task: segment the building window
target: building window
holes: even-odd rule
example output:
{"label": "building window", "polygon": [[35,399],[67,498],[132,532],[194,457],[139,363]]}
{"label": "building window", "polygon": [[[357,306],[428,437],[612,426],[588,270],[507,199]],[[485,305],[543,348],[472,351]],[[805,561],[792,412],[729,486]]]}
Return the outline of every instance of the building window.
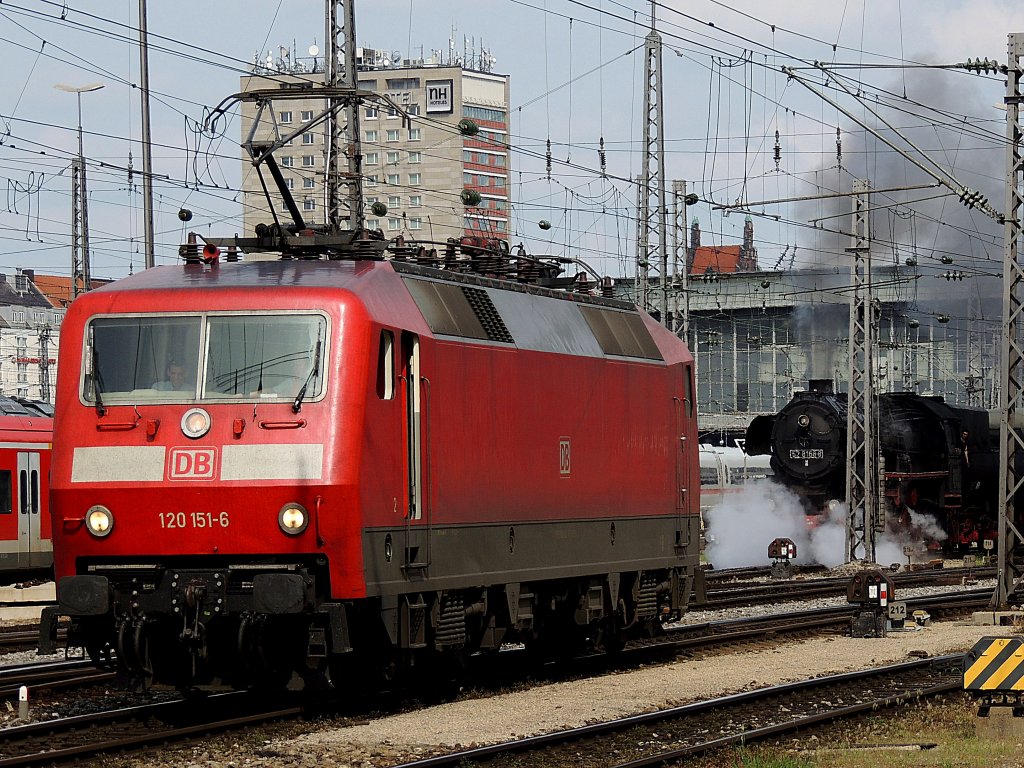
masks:
{"label": "building window", "polygon": [[408,132],[408,141],[421,141],[421,128],[410,128]]}
{"label": "building window", "polygon": [[280,123],[291,123],[293,119],[293,114],[291,110],[288,110],[280,112]]}
{"label": "building window", "polygon": [[401,200],[400,196],[396,195],[388,196],[388,205],[389,209],[397,209],[401,207]]}
{"label": "building window", "polygon": [[379,114],[379,109],[375,106],[367,106],[364,112],[364,117],[367,119],[377,119]]}
{"label": "building window", "polygon": [[390,164],[397,164],[400,160],[400,152],[396,151],[389,151],[386,153],[387,163]]}
{"label": "building window", "polygon": [[376,196],[367,196],[365,200],[367,206],[371,205],[379,200]]}
{"label": "building window", "polygon": [[469,173],[463,173],[463,185],[476,185],[476,178],[475,174]]}
{"label": "building window", "polygon": [[400,184],[400,174],[387,174],[386,179],[387,184],[396,186]]}
{"label": "building window", "polygon": [[285,185],[287,189],[294,189],[294,179],[290,177],[289,177],[285,179]]}
{"label": "building window", "polygon": [[313,120],[313,110],[301,110],[301,122],[309,122]]}
{"label": "building window", "polygon": [[408,162],[412,164],[417,164],[422,162],[422,153],[418,151],[412,151],[408,153]]}
{"label": "building window", "polygon": [[364,155],[364,163],[367,165],[375,165],[379,164],[379,153],[374,151],[375,152],[369,152]]}
{"label": "building window", "polygon": [[292,146],[294,143],[293,139],[290,138],[283,142],[283,146]]}
{"label": "building window", "polygon": [[63,313],[55,312],[53,315],[53,321],[52,319],[53,324],[58,326],[61,324],[63,317]]}
{"label": "building window", "polygon": [[405,109],[408,115],[415,116],[421,114],[420,105],[416,104],[409,104],[405,105]]}
{"label": "building window", "polygon": [[12,314],[14,323],[24,323],[26,320],[26,313],[23,311],[14,311]]}
{"label": "building window", "polygon": [[367,175],[364,177],[364,181],[367,187],[374,187],[378,183],[378,179],[377,175],[373,174],[374,175]]}
{"label": "building window", "polygon": [[387,229],[390,231],[396,231],[400,229],[401,221],[397,218],[388,218]]}
{"label": "building window", "polygon": [[413,217],[408,219],[409,225],[410,230],[418,230],[422,229],[422,218],[417,217]]}
{"label": "building window", "polygon": [[303,210],[311,211],[316,209],[316,204],[314,199],[310,198],[305,198],[303,201]]}
{"label": "building window", "polygon": [[466,105],[463,106],[463,116],[474,119],[486,120],[504,124],[506,121],[506,114],[504,110]]}
{"label": "building window", "polygon": [[395,118],[399,117],[399,112],[397,108],[393,106],[387,106],[387,116],[390,120],[390,118]]}
{"label": "building window", "polygon": [[305,145],[311,145],[315,143],[316,135],[312,133],[306,133],[302,135],[302,143]]}
{"label": "building window", "polygon": [[501,232],[505,232],[507,227],[507,223],[503,220],[495,221],[495,226],[497,231]]}
{"label": "building window", "polygon": [[419,77],[405,77],[401,78],[387,78],[386,82],[388,90],[393,91],[405,91],[414,90],[420,88],[421,82]]}
{"label": "building window", "polygon": [[368,219],[366,222],[366,227],[370,230],[380,230],[380,224],[378,220],[374,219]]}
{"label": "building window", "polygon": [[294,157],[285,155],[280,158],[280,163],[282,167],[292,167],[294,164]]}
{"label": "building window", "polygon": [[303,178],[303,189],[311,189],[315,188],[315,180],[312,178]]}
{"label": "building window", "polygon": [[302,158],[302,163],[303,167],[315,167],[315,156],[311,155],[303,155]]}
{"label": "building window", "polygon": [[420,207],[422,204],[422,195],[410,195],[408,198],[408,207]]}
{"label": "building window", "polygon": [[395,142],[399,141],[400,135],[399,129],[388,129],[386,132],[386,138],[387,142]]}
{"label": "building window", "polygon": [[17,383],[27,383],[28,379],[27,368],[27,363],[17,363]]}
{"label": "building window", "polygon": [[378,130],[367,130],[365,133],[365,141],[369,143],[377,143],[378,139]]}
{"label": "building window", "polygon": [[410,173],[408,176],[410,185],[416,186],[421,184],[421,173],[417,172],[415,173]]}

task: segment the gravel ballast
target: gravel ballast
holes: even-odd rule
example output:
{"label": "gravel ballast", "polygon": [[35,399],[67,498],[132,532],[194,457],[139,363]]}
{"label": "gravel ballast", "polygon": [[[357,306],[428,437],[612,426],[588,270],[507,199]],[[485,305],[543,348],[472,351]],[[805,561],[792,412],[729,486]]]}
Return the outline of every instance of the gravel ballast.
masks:
{"label": "gravel ballast", "polygon": [[898,632],[881,639],[819,638],[789,644],[779,648],[682,661],[588,679],[545,685],[525,691],[444,704],[427,709],[374,720],[367,724],[307,734],[286,742],[267,745],[266,751],[304,766],[301,755],[330,756],[344,764],[358,755],[355,766],[382,766],[396,763],[396,755],[428,754],[438,747],[451,748],[499,742],[522,736],[580,726],[588,723],[780,683],[883,664],[900,662],[922,653],[937,655],[968,650],[980,637],[1011,634],[1012,628],[977,626],[963,622],[944,622],[913,631]]}

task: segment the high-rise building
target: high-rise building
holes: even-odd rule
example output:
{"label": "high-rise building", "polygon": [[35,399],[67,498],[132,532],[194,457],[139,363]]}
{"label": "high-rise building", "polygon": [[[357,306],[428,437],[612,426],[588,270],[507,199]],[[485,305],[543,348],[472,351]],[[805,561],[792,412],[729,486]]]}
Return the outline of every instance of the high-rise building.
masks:
{"label": "high-rise building", "polygon": [[[455,59],[447,64],[434,63],[438,58],[407,60],[365,47],[358,50],[358,88],[387,96],[401,111],[378,101],[365,101],[360,108],[359,125],[362,154],[363,188],[367,228],[382,230],[388,238],[403,235],[408,239],[439,241],[468,234],[507,239],[509,228],[509,77],[490,72],[491,58],[481,54],[476,70]],[[241,91],[281,88],[296,92],[294,99],[272,101],[274,117],[264,111],[254,139],[272,138],[275,118],[280,137],[313,120],[325,110],[325,99],[308,97],[304,92],[324,83],[323,60],[297,60],[284,49],[276,61],[271,57],[255,66],[252,75],[241,78]],[[325,220],[325,128],[322,122],[298,136],[274,154],[285,181],[306,223],[322,224]],[[243,150],[244,233],[251,236],[256,224],[273,222],[260,180],[247,153]],[[242,102],[241,139],[246,141],[257,112],[257,104]],[[466,189],[480,193],[480,203],[467,206],[459,195]],[[286,211],[269,175],[264,173],[280,216]],[[475,135],[463,135],[458,126],[467,117],[479,128]],[[385,215],[373,214],[371,207],[377,201],[388,207]],[[409,117],[404,123],[401,110]]]}

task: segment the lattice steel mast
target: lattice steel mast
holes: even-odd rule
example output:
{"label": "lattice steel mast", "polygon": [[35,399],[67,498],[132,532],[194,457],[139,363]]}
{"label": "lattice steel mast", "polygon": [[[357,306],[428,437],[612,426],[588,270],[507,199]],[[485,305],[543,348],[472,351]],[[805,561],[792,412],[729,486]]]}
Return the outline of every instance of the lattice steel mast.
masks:
{"label": "lattice steel mast", "polygon": [[1024,54],[1024,33],[1013,33],[1008,36],[1008,51],[1005,104],[1007,116],[1006,139],[1006,184],[1004,213],[1003,324],[1001,348],[1000,435],[1002,449],[999,479],[1001,494],[998,525],[998,579],[992,602],[994,608],[1005,607],[1010,595],[1021,582],[1022,564],[1015,561],[1014,553],[1024,541],[1013,498],[1024,480],[1018,476],[1017,459],[1024,451],[1024,438],[1020,429],[1024,412],[1024,344],[1021,337],[1024,329],[1021,316],[1024,305],[1024,266],[1020,262],[1021,213],[1023,205],[1024,163],[1022,163],[1020,113],[1021,93],[1020,89],[1021,59]]}
{"label": "lattice steel mast", "polygon": [[[325,125],[325,170],[326,222],[329,232],[336,233],[342,229],[342,222],[346,221],[348,229],[355,231],[361,229],[364,221],[361,175],[361,146],[359,126],[359,102],[354,99],[347,99],[342,111],[341,100],[336,95],[326,98],[327,114]],[[325,68],[325,85],[333,89],[345,86],[355,89],[357,84],[354,0],[326,0],[326,34],[327,44]],[[339,111],[344,112],[344,120],[339,119]]]}
{"label": "lattice steel mast", "polygon": [[872,359],[877,323],[871,287],[870,225],[868,217],[870,184],[862,179],[853,182],[853,247],[846,249],[852,256],[851,274],[853,289],[850,306],[849,341],[846,495],[847,508],[846,561],[860,559],[875,563],[875,533],[880,521],[877,465],[878,447],[876,424],[877,416],[877,398],[874,384]]}
{"label": "lattice steel mast", "polygon": [[655,1],[651,1],[651,28],[645,40],[644,145],[643,170],[639,178],[639,205],[636,303],[643,309],[650,310],[654,307],[650,296],[649,273],[652,261],[658,264],[660,271],[660,288],[659,307],[662,323],[670,326],[668,299],[669,283],[663,128],[664,122],[662,76],[662,40],[655,28]]}

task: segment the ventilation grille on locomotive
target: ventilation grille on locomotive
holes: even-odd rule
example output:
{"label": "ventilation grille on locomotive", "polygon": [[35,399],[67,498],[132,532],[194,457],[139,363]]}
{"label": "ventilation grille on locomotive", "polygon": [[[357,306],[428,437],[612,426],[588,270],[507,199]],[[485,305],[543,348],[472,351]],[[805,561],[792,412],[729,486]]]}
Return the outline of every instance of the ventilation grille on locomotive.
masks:
{"label": "ventilation grille on locomotive", "polygon": [[490,297],[484,289],[409,278],[405,278],[406,284],[432,331],[440,334],[514,344],[514,339],[499,314]]}

